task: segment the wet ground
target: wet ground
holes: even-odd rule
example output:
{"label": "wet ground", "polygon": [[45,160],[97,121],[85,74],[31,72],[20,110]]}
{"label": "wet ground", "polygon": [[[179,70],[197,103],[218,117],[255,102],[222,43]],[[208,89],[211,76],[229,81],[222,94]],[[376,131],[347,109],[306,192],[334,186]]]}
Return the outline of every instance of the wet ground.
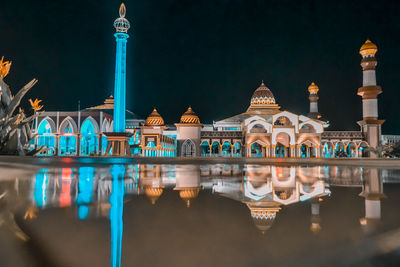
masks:
{"label": "wet ground", "polygon": [[14,160],[2,160],[0,184],[0,266],[363,266],[400,266],[400,215],[398,207],[400,202],[400,171],[394,168],[381,168],[353,166],[320,166],[313,164],[291,166],[287,163],[259,164],[242,163],[234,164],[213,164],[202,162],[183,164],[146,164],[142,162],[127,162],[113,159],[97,161],[93,159],[78,163],[75,159],[68,160],[34,159],[21,166],[21,158]]}

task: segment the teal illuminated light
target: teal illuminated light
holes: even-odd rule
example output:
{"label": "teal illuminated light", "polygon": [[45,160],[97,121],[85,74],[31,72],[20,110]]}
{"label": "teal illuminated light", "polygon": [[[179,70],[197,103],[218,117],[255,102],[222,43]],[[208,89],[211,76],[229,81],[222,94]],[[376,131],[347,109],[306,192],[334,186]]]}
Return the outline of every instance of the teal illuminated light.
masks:
{"label": "teal illuminated light", "polygon": [[111,193],[109,201],[111,206],[109,217],[111,225],[111,267],[121,266],[121,249],[122,245],[123,223],[123,207],[124,189],[124,185],[125,167],[122,165],[113,165],[110,171],[112,179],[112,184]]}
{"label": "teal illuminated light", "polygon": [[121,4],[119,11],[120,17],[115,20],[114,25],[116,32],[114,35],[116,39],[116,58],[115,73],[114,96],[114,117],[113,128],[114,132],[125,132],[125,128],[126,92],[126,52],[127,40],[129,36],[127,32],[130,27],[129,21],[125,18],[126,10],[125,5]]}

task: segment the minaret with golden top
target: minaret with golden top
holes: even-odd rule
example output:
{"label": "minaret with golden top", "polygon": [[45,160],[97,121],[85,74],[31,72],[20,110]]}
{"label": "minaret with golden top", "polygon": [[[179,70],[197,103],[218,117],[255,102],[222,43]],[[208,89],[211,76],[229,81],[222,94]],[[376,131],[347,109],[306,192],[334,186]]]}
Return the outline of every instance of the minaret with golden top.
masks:
{"label": "minaret with golden top", "polygon": [[317,119],[321,118],[321,114],[318,111],[318,102],[319,98],[318,94],[319,88],[313,81],[309,87],[308,86],[310,105],[310,111],[308,115],[308,117],[312,118],[313,119]]}
{"label": "minaret with golden top", "polygon": [[[378,95],[382,93],[382,88],[376,84],[376,74],[375,69],[377,65],[377,61],[375,55],[378,49],[376,45],[369,40],[367,40],[360,49],[360,53],[362,57],[361,64],[363,71],[363,86],[358,89],[358,95],[362,97],[363,109],[363,120],[358,122],[361,127],[363,132],[366,136],[368,144],[373,148],[377,148],[380,144],[381,132],[381,125],[385,120],[378,120]],[[370,157],[378,157],[379,155],[372,153],[371,152]]]}

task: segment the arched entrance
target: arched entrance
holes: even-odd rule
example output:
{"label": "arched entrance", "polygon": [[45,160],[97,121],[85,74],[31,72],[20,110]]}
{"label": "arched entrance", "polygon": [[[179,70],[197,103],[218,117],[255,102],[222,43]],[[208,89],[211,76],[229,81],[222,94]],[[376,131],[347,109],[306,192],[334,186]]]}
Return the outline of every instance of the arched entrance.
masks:
{"label": "arched entrance", "polygon": [[222,156],[227,157],[231,157],[231,144],[229,142],[225,141],[222,146]]}
{"label": "arched entrance", "polygon": [[95,132],[95,128],[91,120],[87,119],[86,119],[82,125],[81,130],[81,155],[84,156],[92,155],[96,154],[97,150],[97,137]]}
{"label": "arched entrance", "polygon": [[60,127],[63,131],[62,135],[63,134],[60,138],[59,149],[59,155],[64,156],[76,155],[76,136],[73,135],[73,127],[69,121],[64,122],[66,123],[65,127]]}
{"label": "arched entrance", "polygon": [[257,142],[255,142],[251,144],[251,149],[250,147],[251,153],[251,157],[265,157],[265,149],[262,145]]}
{"label": "arched entrance", "polygon": [[192,140],[188,139],[187,140],[186,139],[182,145],[182,154],[180,154],[184,157],[191,157],[196,155],[195,146],[195,145]]}
{"label": "arched entrance", "polygon": [[38,132],[37,132],[39,136],[38,139],[38,146],[44,146],[48,148],[49,149],[48,151],[43,153],[43,155],[54,155],[55,153],[55,138],[52,132],[52,128],[48,120],[44,119],[40,124],[38,128]]}
{"label": "arched entrance", "polygon": [[201,144],[201,156],[205,157],[209,157],[210,155],[210,146],[208,142],[207,141],[203,141]]}
{"label": "arched entrance", "polygon": [[[276,140],[275,157],[281,158],[284,157],[289,157],[291,156],[290,149],[290,138],[289,134],[285,133],[286,132],[281,132],[276,136]],[[287,120],[284,121],[287,122]]]}

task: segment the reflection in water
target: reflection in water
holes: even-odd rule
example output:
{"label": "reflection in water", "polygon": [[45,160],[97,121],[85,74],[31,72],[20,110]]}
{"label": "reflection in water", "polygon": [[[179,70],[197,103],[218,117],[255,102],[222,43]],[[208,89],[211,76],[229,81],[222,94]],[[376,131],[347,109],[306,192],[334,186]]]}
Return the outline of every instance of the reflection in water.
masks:
{"label": "reflection in water", "polygon": [[[25,214],[24,219],[35,219],[39,209],[50,207],[67,207],[73,205],[77,206],[77,217],[81,220],[97,217],[109,217],[111,228],[111,266],[120,266],[123,228],[123,205],[124,195],[140,196],[143,192],[154,206],[160,202],[163,194],[166,190],[177,192],[188,208],[195,205],[193,201],[198,198],[201,190],[206,190],[220,196],[234,200],[247,206],[249,214],[258,230],[264,234],[272,227],[281,210],[290,205],[301,202],[306,202],[310,210],[310,232],[317,234],[323,231],[320,216],[321,202],[331,194],[330,186],[361,187],[362,191],[359,195],[365,199],[365,217],[360,219],[360,224],[365,233],[373,233],[381,219],[381,199],[386,197],[383,191],[383,180],[379,169],[323,167],[287,167],[248,165],[243,166],[235,165],[114,165],[110,168],[99,168],[89,167],[53,169],[40,169],[30,182],[17,184],[12,191],[7,183],[0,183],[0,203],[7,201],[7,205],[1,205],[0,226],[6,224],[18,235],[24,236],[10,216],[5,216],[7,211],[10,215],[22,206]],[[27,184],[32,185],[22,194],[14,193]],[[14,197],[17,201],[10,202]]]}
{"label": "reflection in water", "polygon": [[111,168],[112,182],[112,186],[110,198],[111,209],[109,218],[111,223],[111,267],[121,266],[121,248],[122,244],[123,224],[123,219],[122,221],[123,213],[124,182],[125,168],[123,165],[115,165]]}

